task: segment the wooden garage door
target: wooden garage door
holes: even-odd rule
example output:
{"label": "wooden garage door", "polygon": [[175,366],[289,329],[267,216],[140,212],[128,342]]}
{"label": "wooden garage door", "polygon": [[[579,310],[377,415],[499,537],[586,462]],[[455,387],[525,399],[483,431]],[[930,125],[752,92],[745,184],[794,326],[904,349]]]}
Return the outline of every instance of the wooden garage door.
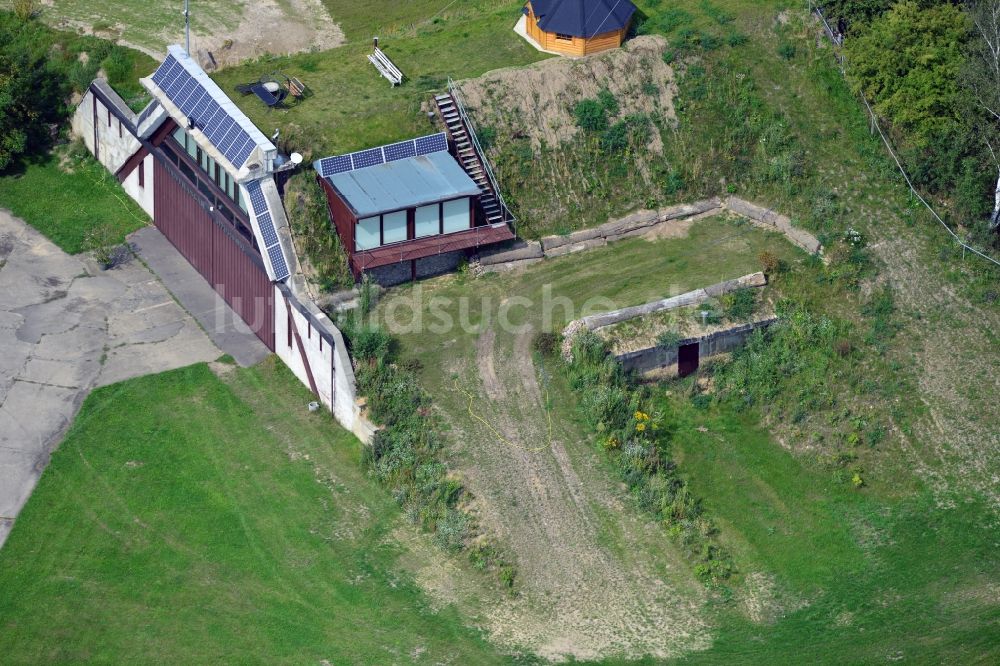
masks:
{"label": "wooden garage door", "polygon": [[226,222],[214,220],[211,214],[200,204],[194,191],[174,178],[170,171],[158,159],[154,161],[154,224],[223,298],[270,350],[274,351],[274,303],[273,286],[258,259],[249,255],[255,250],[247,247],[234,230],[225,226]]}

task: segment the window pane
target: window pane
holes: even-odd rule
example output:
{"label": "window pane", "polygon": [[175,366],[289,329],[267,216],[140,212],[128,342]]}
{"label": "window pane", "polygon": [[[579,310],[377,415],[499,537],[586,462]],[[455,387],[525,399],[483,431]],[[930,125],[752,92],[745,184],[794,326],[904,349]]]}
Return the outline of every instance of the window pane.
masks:
{"label": "window pane", "polygon": [[469,217],[469,200],[464,198],[443,202],[444,233],[449,233],[464,230],[470,228]]}
{"label": "window pane", "polygon": [[360,219],[356,226],[356,250],[360,250],[371,249],[379,246],[380,242],[380,234],[379,227],[380,217],[374,217]]}
{"label": "window pane", "polygon": [[161,144],[160,148],[164,156],[166,156],[172,163],[176,165],[178,159],[176,153],[171,149],[166,146],[166,144]]}
{"label": "window pane", "polygon": [[416,208],[415,213],[415,236],[419,238],[425,236],[434,235],[439,233],[439,207],[437,203],[432,205]]}
{"label": "window pane", "polygon": [[407,212],[404,210],[383,215],[383,240],[385,244],[407,240]]}
{"label": "window pane", "polygon": [[247,206],[245,201],[242,196],[240,188],[234,184],[235,199],[242,211],[246,213],[248,212]]}
{"label": "window pane", "polygon": [[181,160],[178,165],[181,171],[185,176],[189,180],[193,183],[197,183],[197,179],[195,173],[192,168],[188,166],[188,164]]}
{"label": "window pane", "polygon": [[178,127],[172,135],[175,142],[181,146],[182,148],[185,147],[186,134],[183,128]]}
{"label": "window pane", "polygon": [[196,160],[198,159],[198,154],[199,150],[197,145],[193,139],[186,137],[187,147],[187,152],[190,156]]}

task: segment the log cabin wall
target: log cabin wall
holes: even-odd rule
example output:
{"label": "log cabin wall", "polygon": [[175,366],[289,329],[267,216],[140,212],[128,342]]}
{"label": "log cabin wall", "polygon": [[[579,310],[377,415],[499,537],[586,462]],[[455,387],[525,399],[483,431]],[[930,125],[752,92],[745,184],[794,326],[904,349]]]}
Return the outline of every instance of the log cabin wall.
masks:
{"label": "log cabin wall", "polygon": [[538,19],[529,2],[526,24],[526,30],[529,36],[537,42],[543,49],[560,53],[568,56],[579,57],[617,48],[621,45],[628,28],[598,34],[590,38],[574,37],[570,39],[560,39],[557,34],[543,31],[538,25]]}

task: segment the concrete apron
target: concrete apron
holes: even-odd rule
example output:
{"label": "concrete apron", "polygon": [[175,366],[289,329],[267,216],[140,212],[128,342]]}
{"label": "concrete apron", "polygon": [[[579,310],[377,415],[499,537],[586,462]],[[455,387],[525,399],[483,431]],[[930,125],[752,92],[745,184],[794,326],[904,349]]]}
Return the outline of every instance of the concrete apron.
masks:
{"label": "concrete apron", "polygon": [[86,395],[93,388],[147,374],[156,373],[218,358],[222,352],[184,309],[179,306],[165,286],[142,263],[132,258],[106,272],[85,257],[68,255],[22,221],[0,209],[0,547],[5,541],[19,512],[27,500]]}
{"label": "concrete apron", "polygon": [[160,231],[153,226],[147,226],[131,234],[128,239],[134,251],[167,288],[185,310],[195,318],[216,345],[225,353],[230,354],[243,368],[255,365],[271,354],[269,350],[188,261],[180,253]]}

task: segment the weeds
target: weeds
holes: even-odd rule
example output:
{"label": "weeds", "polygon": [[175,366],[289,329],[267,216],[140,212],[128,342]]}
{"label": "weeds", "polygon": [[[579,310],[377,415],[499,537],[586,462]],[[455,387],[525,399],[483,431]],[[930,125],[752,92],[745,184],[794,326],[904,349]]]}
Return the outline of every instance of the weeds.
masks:
{"label": "weeds", "polygon": [[700,502],[691,492],[669,455],[669,432],[664,426],[663,415],[642,406],[652,401],[647,389],[634,384],[595,334],[587,332],[579,335],[573,342],[572,351],[573,361],[566,366],[570,385],[578,396],[582,418],[598,436],[598,444],[613,459],[620,477],[626,484],[640,509],[654,516],[668,527],[668,532],[682,543],[696,560],[695,572],[705,583],[720,583],[735,571],[731,556],[714,541],[715,528],[704,513]]}
{"label": "weeds", "polygon": [[474,518],[459,505],[468,495],[460,481],[450,476],[439,455],[445,442],[440,421],[433,411],[430,398],[420,386],[412,365],[396,363],[396,342],[386,331],[356,316],[342,317],[338,323],[347,340],[355,363],[358,393],[367,397],[370,419],[382,426],[375,434],[370,445],[364,448],[362,462],[372,475],[388,488],[411,520],[433,533],[435,542],[445,551],[456,552],[468,549],[470,560],[478,568],[491,570],[505,587],[511,588],[517,571],[493,545],[483,545]]}
{"label": "weeds", "polygon": [[295,235],[296,246],[305,257],[312,269],[312,279],[322,291],[333,291],[350,287],[355,282],[348,266],[347,254],[341,244],[339,236],[331,223],[325,195],[312,174],[308,172],[294,175],[288,182],[285,200],[291,228]]}

